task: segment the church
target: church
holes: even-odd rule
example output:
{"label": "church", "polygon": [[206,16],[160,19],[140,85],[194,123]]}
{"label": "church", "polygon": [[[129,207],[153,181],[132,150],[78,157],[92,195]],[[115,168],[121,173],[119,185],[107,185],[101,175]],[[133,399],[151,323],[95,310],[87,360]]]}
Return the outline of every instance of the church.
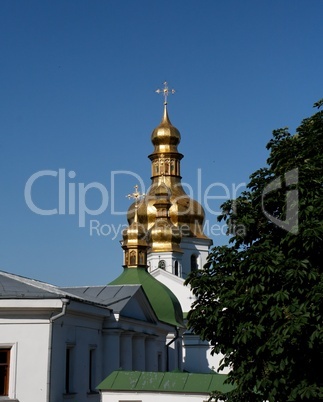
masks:
{"label": "church", "polygon": [[0,270],[0,400],[27,402],[58,402],[67,400],[77,402],[91,401],[96,402],[147,401],[152,399],[169,401],[185,399],[195,402],[203,402],[212,390],[230,390],[231,386],[224,383],[226,375],[216,373],[221,356],[211,356],[209,345],[185,328],[185,315],[190,310],[193,299],[190,289],[183,284],[189,272],[202,268],[206,261],[212,241],[203,233],[204,211],[200,204],[185,193],[181,183],[180,161],[184,157],[178,150],[180,132],[170,122],[167,107],[168,86],[166,82],[162,91],[165,100],[161,123],[152,131],[151,140],[154,148],[149,157],[151,161],[151,185],[147,194],[140,194],[137,186],[129,198],[135,199],[128,211],[128,227],[123,234],[122,246],[124,257],[123,272],[108,285],[99,286],[62,288]]}

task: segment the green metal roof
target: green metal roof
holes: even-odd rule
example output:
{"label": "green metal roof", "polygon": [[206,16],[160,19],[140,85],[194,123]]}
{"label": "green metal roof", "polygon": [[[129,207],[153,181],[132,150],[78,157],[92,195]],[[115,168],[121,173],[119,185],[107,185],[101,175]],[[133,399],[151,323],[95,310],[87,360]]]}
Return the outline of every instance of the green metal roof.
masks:
{"label": "green metal roof", "polygon": [[189,373],[177,372],[150,372],[128,371],[114,371],[104,380],[98,385],[97,389],[107,391],[118,391],[153,392],[188,393],[209,394],[213,391],[229,392],[234,388],[232,385],[223,383],[227,379],[227,375],[214,373],[208,374]]}
{"label": "green metal roof", "polygon": [[162,322],[176,326],[184,327],[183,318],[183,314],[180,303],[176,297],[171,291],[171,290],[148,273],[145,268],[124,268],[123,273],[108,285],[141,285],[158,319]]}

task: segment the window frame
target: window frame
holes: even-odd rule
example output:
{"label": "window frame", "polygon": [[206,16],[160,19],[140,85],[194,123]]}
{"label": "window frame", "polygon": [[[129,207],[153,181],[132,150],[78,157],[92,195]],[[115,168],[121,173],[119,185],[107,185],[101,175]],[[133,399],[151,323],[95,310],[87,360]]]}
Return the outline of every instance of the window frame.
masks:
{"label": "window frame", "polygon": [[8,397],[9,395],[9,390],[10,370],[10,369],[11,347],[0,347],[0,352],[5,354],[5,361],[3,362],[0,361],[0,368],[4,368],[3,374],[2,375],[2,370],[0,371],[1,375],[0,382],[1,386],[0,387],[0,393],[2,388],[3,388],[3,393],[0,394],[0,397],[4,396]]}
{"label": "window frame", "polygon": [[64,394],[66,395],[70,395],[75,394],[74,374],[75,368],[75,344],[71,344],[67,343],[65,349],[65,367],[64,388]]}
{"label": "window frame", "polygon": [[95,345],[91,345],[89,346],[88,355],[88,365],[89,363],[88,370],[88,394],[96,394],[99,392],[96,388],[97,382],[96,378],[97,366],[97,346]]}
{"label": "window frame", "polygon": [[12,342],[14,343],[7,342],[9,343],[0,343],[0,349],[9,349],[9,355],[10,353],[9,360],[9,368],[8,373],[9,371],[8,380],[7,395],[0,395],[0,402],[3,398],[5,399],[9,398],[11,399],[15,399],[16,397],[16,377],[17,355],[17,342]]}

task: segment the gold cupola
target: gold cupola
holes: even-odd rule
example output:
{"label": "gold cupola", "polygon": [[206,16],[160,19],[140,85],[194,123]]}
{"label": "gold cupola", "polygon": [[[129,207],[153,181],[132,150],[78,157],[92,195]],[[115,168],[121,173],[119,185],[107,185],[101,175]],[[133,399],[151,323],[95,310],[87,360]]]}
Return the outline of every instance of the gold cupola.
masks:
{"label": "gold cupola", "polygon": [[149,157],[152,163],[152,179],[162,176],[167,176],[180,177],[180,161],[184,156],[178,152],[177,147],[181,139],[180,133],[177,128],[172,125],[169,119],[166,103],[164,106],[164,112],[162,120],[158,127],[154,129],[151,136],[151,140],[154,146],[154,152]]}
{"label": "gold cupola", "polygon": [[134,218],[132,223],[123,232],[123,238],[122,247],[124,251],[124,268],[139,268],[137,267],[147,268],[147,256],[148,244],[146,239],[147,237],[147,233],[145,227],[138,220],[138,216],[137,212],[138,208],[138,200],[142,195],[138,191],[138,186],[135,186],[135,192],[127,196],[130,198],[135,198],[135,203],[133,204],[134,210]]}
{"label": "gold cupola", "polygon": [[163,183],[157,187],[155,194],[156,200],[154,204],[153,204],[156,209],[156,220],[149,233],[150,252],[156,253],[165,252],[176,252],[183,253],[180,247],[181,237],[179,230],[179,228],[173,225],[169,217],[169,210],[171,206],[170,197],[170,189]]}
{"label": "gold cupola", "polygon": [[[161,122],[152,132],[151,138],[154,148],[153,153],[148,156],[151,161],[152,183],[147,193],[138,206],[138,221],[150,230],[155,223],[157,215],[157,210],[155,203],[158,197],[158,188],[163,183],[170,191],[170,198],[169,217],[172,224],[178,228],[182,237],[194,237],[211,241],[203,232],[203,227],[205,215],[202,205],[185,193],[181,183],[180,166],[180,162],[183,156],[177,149],[181,139],[180,131],[173,126],[169,118],[167,107],[167,103],[165,100],[163,115]],[[134,208],[132,204],[128,211],[128,222],[131,223],[134,219]]]}

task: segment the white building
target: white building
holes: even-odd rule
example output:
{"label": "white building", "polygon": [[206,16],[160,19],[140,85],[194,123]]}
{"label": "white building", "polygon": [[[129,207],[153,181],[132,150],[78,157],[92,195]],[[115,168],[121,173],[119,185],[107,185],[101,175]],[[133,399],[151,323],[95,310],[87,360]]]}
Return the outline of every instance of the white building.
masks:
{"label": "white building", "polygon": [[0,399],[24,402],[60,402],[66,400],[78,402],[99,401],[99,395],[96,389],[98,383],[116,369],[152,371],[166,371],[168,356],[165,337],[176,330],[174,325],[159,321],[142,287],[137,285],[92,287],[63,289],[47,284],[0,271],[0,282],[1,288],[0,307]]}

